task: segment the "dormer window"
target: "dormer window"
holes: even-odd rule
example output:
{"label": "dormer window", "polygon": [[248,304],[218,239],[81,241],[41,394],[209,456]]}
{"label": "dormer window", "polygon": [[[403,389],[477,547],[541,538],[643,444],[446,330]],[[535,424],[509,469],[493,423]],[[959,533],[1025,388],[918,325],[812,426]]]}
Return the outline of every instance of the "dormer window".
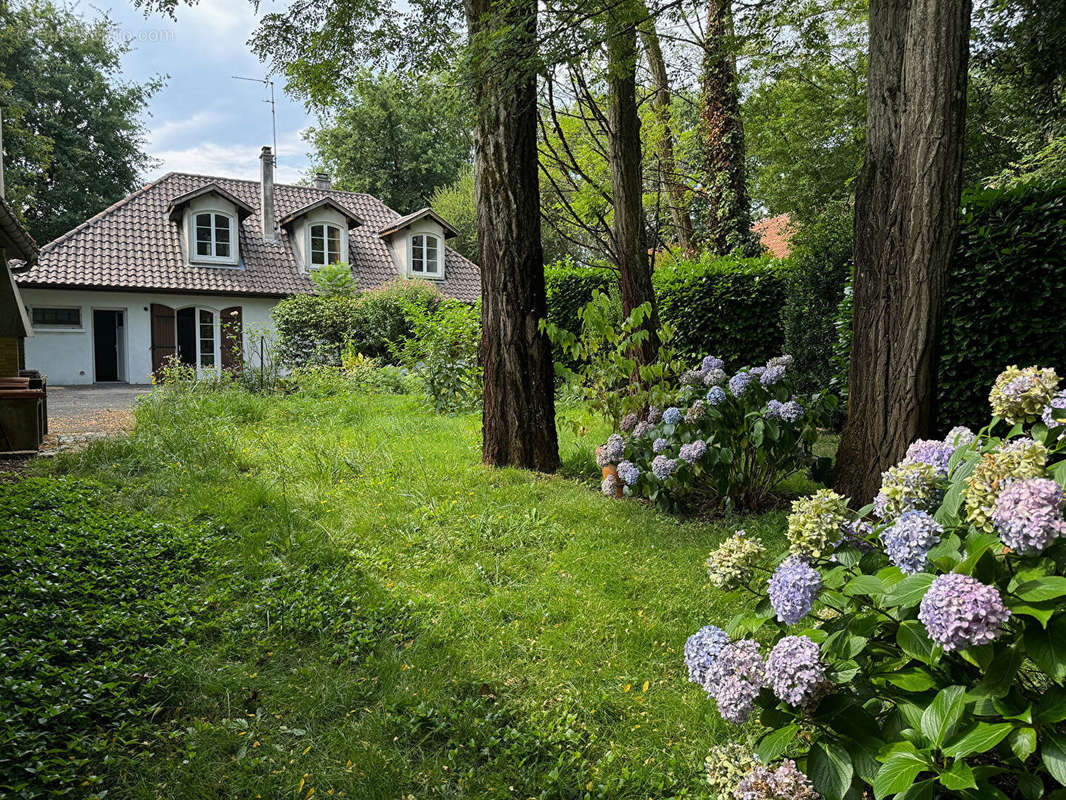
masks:
{"label": "dormer window", "polygon": [[222,261],[229,262],[233,261],[233,238],[236,227],[234,218],[229,215],[215,212],[204,212],[194,214],[195,236],[195,261]]}
{"label": "dormer window", "polygon": [[312,267],[340,262],[342,245],[341,229],[335,225],[318,223],[310,225],[310,263]]}
{"label": "dormer window", "polygon": [[440,254],[441,250],[440,241],[437,236],[423,233],[411,235],[411,257],[410,261],[412,275],[437,278],[441,276],[440,263]]}

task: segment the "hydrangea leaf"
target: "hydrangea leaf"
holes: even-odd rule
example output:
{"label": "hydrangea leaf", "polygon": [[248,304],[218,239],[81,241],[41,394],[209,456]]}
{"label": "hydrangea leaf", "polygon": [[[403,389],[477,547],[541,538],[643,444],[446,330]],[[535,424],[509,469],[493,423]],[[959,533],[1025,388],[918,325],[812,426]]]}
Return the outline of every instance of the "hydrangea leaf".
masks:
{"label": "hydrangea leaf", "polygon": [[873,789],[876,800],[882,800],[887,797],[900,793],[915,785],[915,780],[921,772],[929,769],[929,765],[917,754],[906,752],[897,752],[888,757],[879,770],[873,782]]}
{"label": "hydrangea leaf", "polygon": [[1022,662],[1022,655],[1016,647],[1011,646],[1004,651],[999,652],[986,671],[982,679],[968,694],[968,699],[985,698],[995,699],[1006,695]]}
{"label": "hydrangea leaf", "polygon": [[933,780],[925,780],[914,784],[896,796],[896,800],[930,800],[933,796]]}
{"label": "hydrangea leaf", "polygon": [[842,800],[850,787],[854,772],[850,754],[841,747],[828,744],[814,744],[808,755],[807,773],[815,789],[827,800]]}
{"label": "hydrangea leaf", "polygon": [[1053,602],[1037,603],[1028,603],[1009,598],[1005,605],[1013,614],[1029,616],[1038,620],[1043,627],[1047,626],[1050,620],[1061,607],[1061,605]]}
{"label": "hydrangea leaf", "polygon": [[1056,576],[1046,576],[1033,580],[1027,581],[1016,588],[1013,593],[1022,600],[1033,602],[1049,600],[1066,595],[1066,577]]}
{"label": "hydrangea leaf", "polygon": [[1066,786],[1066,738],[1050,731],[1044,732],[1041,756],[1044,764],[1054,779],[1062,785]]}
{"label": "hydrangea leaf", "polygon": [[850,596],[863,595],[870,595],[874,596],[883,594],[886,590],[882,581],[874,575],[859,575],[849,581],[843,590],[845,594]]}
{"label": "hydrangea leaf", "polygon": [[1060,615],[1052,621],[1046,629],[1041,629],[1031,624],[1027,625],[1022,639],[1027,655],[1046,673],[1056,682],[1062,682],[1066,677],[1066,617]]}
{"label": "hydrangea leaf", "polygon": [[964,547],[967,555],[966,559],[959,563],[953,571],[962,574],[971,575],[979,561],[990,548],[1000,543],[998,536],[988,533],[972,533],[965,540]]}
{"label": "hydrangea leaf", "polygon": [[1066,719],[1066,692],[1053,687],[1050,691],[1046,692],[1036,705],[1034,718],[1037,723],[1044,724],[1053,724]]}
{"label": "hydrangea leaf", "polygon": [[961,717],[966,704],[964,686],[949,686],[940,691],[922,715],[921,722],[921,731],[935,746],[940,747]]}
{"label": "hydrangea leaf", "polygon": [[934,580],[934,575],[927,573],[918,573],[907,577],[892,587],[885,599],[885,605],[890,608],[895,607],[909,608],[918,605]]}
{"label": "hydrangea leaf", "polygon": [[927,664],[933,664],[939,659],[937,646],[930,640],[923,625],[916,620],[906,620],[900,624],[896,637],[897,643],[903,651],[912,657]]}
{"label": "hydrangea leaf", "polygon": [[1025,726],[1014,730],[1011,734],[1009,740],[1009,744],[1014,755],[1023,762],[1037,749],[1037,738],[1035,729],[1031,727]]}
{"label": "hydrangea leaf", "polygon": [[755,752],[764,763],[771,763],[775,761],[784,753],[788,746],[794,739],[800,728],[798,724],[792,724],[771,732],[762,738],[755,748]]}
{"label": "hydrangea leaf", "polygon": [[895,672],[885,677],[888,682],[908,692],[923,692],[933,688],[938,684],[929,672],[922,668],[913,667]]}
{"label": "hydrangea leaf", "polygon": [[978,722],[973,726],[957,736],[952,738],[943,748],[943,752],[950,757],[961,758],[971,755],[985,752],[994,747],[1006,737],[1014,727],[1011,723],[1000,723]]}
{"label": "hydrangea leaf", "polygon": [[1049,471],[1052,478],[1061,485],[1066,486],[1066,459],[1055,464]]}
{"label": "hydrangea leaf", "polygon": [[955,791],[970,788],[976,788],[976,783],[973,771],[963,760],[957,760],[946,770],[942,771],[938,777],[939,781],[945,788]]}

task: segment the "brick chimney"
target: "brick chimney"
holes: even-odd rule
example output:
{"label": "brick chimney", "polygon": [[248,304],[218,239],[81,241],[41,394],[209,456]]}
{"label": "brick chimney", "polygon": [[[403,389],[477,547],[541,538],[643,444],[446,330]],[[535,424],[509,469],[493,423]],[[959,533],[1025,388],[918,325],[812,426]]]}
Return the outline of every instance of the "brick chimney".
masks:
{"label": "brick chimney", "polygon": [[261,165],[260,201],[261,205],[261,226],[264,241],[277,241],[278,237],[277,232],[275,209],[274,180],[274,157],[270,146],[263,146],[260,157]]}
{"label": "brick chimney", "polygon": [[319,172],[315,174],[313,183],[316,189],[325,190],[331,189],[331,180],[328,174],[323,172]]}

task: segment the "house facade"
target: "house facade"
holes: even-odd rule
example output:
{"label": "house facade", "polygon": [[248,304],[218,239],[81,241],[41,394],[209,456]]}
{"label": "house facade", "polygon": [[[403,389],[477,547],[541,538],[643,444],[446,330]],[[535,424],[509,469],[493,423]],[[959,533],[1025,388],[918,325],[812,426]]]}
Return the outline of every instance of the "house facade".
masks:
{"label": "house facade", "polygon": [[348,262],[359,290],[372,289],[398,279],[425,279],[447,296],[471,303],[480,296],[479,268],[444,244],[455,230],[428,208],[403,216],[370,195],[333,190],[323,174],[310,186],[274,184],[271,148],[262,148],[259,182],[170,172],[41,248],[37,264],[16,275],[35,335],[26,343],[26,364],[46,374],[51,384],[82,384],[119,381],[144,384],[171,356],[205,371],[238,366],[239,354],[249,352],[249,332],[271,330],[273,306],[286,296],[314,292],[310,272],[329,263]]}

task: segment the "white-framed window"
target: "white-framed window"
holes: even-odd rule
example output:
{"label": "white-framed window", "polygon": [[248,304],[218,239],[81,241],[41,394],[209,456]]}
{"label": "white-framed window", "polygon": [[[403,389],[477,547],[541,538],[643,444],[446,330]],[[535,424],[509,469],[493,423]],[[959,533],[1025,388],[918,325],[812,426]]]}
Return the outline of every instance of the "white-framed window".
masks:
{"label": "white-framed window", "polygon": [[193,214],[193,261],[213,261],[231,263],[235,262],[237,230],[235,218],[229,214],[213,211],[201,211]]}
{"label": "white-framed window", "polygon": [[438,278],[444,277],[441,263],[442,249],[439,237],[425,232],[411,235],[410,268],[412,274],[425,277]]}
{"label": "white-framed window", "polygon": [[218,314],[212,309],[201,307],[186,307],[175,310],[175,335],[177,355],[180,361],[203,372],[215,372],[219,365],[219,353],[220,331]]}
{"label": "white-framed window", "polygon": [[31,321],[33,328],[82,329],[81,307],[39,307],[33,306],[31,310]]}
{"label": "white-framed window", "polygon": [[326,223],[314,223],[309,226],[309,258],[311,267],[321,266],[342,261],[341,251],[342,247],[342,233],[339,226]]}

